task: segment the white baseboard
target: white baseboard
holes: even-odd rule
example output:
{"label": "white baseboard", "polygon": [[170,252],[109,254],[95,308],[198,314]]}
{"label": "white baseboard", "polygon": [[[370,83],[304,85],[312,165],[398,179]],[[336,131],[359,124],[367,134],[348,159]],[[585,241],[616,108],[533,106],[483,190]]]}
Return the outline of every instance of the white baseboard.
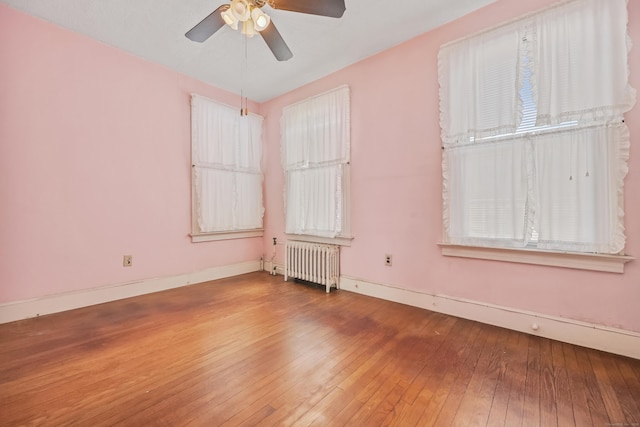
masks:
{"label": "white baseboard", "polygon": [[0,305],[0,323],[5,323],[37,316],[55,313],[136,296],[170,289],[193,284],[239,275],[256,271],[260,271],[260,261],[251,261],[242,263],[212,268],[173,276],[145,279],[138,281],[107,286],[79,291],[63,293],[24,301],[13,302]]}
{"label": "white baseboard", "polygon": [[350,277],[340,276],[340,289],[408,305],[518,331],[629,357],[640,359],[640,333],[593,324],[565,318],[557,317],[447,296],[421,293],[386,285],[369,282]]}

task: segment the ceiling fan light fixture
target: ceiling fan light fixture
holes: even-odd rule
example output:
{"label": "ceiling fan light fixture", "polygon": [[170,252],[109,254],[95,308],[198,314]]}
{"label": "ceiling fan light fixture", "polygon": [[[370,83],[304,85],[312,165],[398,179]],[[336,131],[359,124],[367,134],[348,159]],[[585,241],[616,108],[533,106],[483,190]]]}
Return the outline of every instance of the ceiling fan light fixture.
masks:
{"label": "ceiling fan light fixture", "polygon": [[232,12],[230,8],[225,11],[221,13],[221,16],[227,25],[233,29],[236,30],[238,29],[238,20]]}
{"label": "ceiling fan light fixture", "polygon": [[251,9],[249,3],[245,0],[232,0],[230,5],[230,9],[237,20],[242,22],[246,22],[250,17],[251,13]]}
{"label": "ceiling fan light fixture", "polygon": [[270,23],[270,17],[261,10],[261,9],[257,7],[252,10],[251,15],[255,31],[262,31],[267,28]]}
{"label": "ceiling fan light fixture", "polygon": [[248,38],[252,38],[253,36],[258,34],[254,26],[253,20],[249,19],[245,21],[244,20],[242,27],[242,34],[246,35]]}

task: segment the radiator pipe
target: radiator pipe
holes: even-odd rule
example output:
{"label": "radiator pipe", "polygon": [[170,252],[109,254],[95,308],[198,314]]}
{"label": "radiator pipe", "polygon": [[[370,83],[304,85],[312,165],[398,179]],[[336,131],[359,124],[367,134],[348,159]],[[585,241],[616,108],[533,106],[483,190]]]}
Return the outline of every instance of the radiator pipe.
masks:
{"label": "radiator pipe", "polygon": [[275,237],[273,237],[273,245],[274,249],[273,250],[273,254],[270,260],[271,271],[269,272],[270,274],[275,276],[277,274],[276,272],[276,268],[274,265],[274,261],[276,254],[277,242],[277,238]]}

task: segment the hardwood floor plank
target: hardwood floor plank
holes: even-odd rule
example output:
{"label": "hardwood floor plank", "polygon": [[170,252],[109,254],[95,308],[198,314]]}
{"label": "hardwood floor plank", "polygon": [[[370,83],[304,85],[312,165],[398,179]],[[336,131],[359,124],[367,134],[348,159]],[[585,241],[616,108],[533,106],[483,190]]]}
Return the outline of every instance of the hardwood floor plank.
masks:
{"label": "hardwood floor plank", "polygon": [[348,426],[352,425],[349,422],[354,415],[358,412],[363,405],[363,403],[355,399],[351,399],[347,405],[330,421],[329,425],[342,426]]}
{"label": "hardwood floor plank", "polygon": [[[255,426],[261,424],[262,421],[273,413],[275,409],[269,405],[267,405],[262,408],[256,412],[252,414],[252,416],[247,419],[243,422],[243,425],[250,426]],[[193,425],[199,425],[199,420],[197,419],[192,419]]]}
{"label": "hardwood floor plank", "polygon": [[[384,423],[388,424],[392,421],[386,418],[396,416],[394,411],[399,402],[429,361],[431,355],[438,354],[441,346],[456,320],[447,316],[432,316],[431,322],[426,323],[422,328],[411,331],[405,336],[400,338],[391,364],[387,366],[388,374],[384,375],[386,379],[372,397],[368,399],[366,403],[359,412],[363,412],[371,406],[371,413],[363,417],[358,413],[349,422],[366,425],[379,425]],[[356,398],[362,397],[356,394]]]}
{"label": "hardwood floor plank", "polygon": [[[281,345],[293,339],[301,346],[307,343],[306,336],[309,343],[322,339],[323,335],[318,333],[309,338],[310,333],[317,330],[310,325],[306,325],[298,333],[292,336],[284,334],[277,340],[270,335],[260,339],[248,339],[252,346],[261,349],[259,353],[244,351],[246,343],[241,340],[236,347],[231,346],[229,350],[209,357],[202,358],[203,363],[198,366],[196,371],[174,371],[178,374],[162,386],[167,390],[178,388],[186,390],[193,396],[187,405],[178,401],[174,402],[175,407],[171,408],[171,413],[180,418],[185,417],[193,410],[204,405],[216,404],[227,399],[226,388],[219,387],[218,383],[232,389],[250,385],[253,376],[258,374],[266,368],[273,369],[287,364],[289,359],[279,357],[281,352]],[[134,419],[144,419],[148,413],[153,413],[157,411],[156,407],[161,404],[165,409],[171,402],[161,398],[161,393],[157,399],[144,410],[140,411],[135,415]],[[301,353],[296,351],[294,355],[301,357]]]}
{"label": "hardwood floor plank", "polygon": [[615,358],[611,355],[606,353],[600,353],[601,360],[610,383],[614,390],[624,416],[622,423],[632,425],[640,425],[640,400],[633,399],[632,391],[628,386],[625,377],[621,374],[617,360],[620,360],[619,356]]}
{"label": "hardwood floor plank", "polygon": [[503,330],[504,335],[499,341],[501,344],[499,348],[500,355],[496,368],[495,387],[493,391],[493,398],[489,408],[487,410],[488,417],[486,423],[487,426],[504,426],[509,402],[509,395],[512,383],[512,369],[514,344],[517,344],[517,335],[513,334],[513,331]]}
{"label": "hardwood floor plank", "polygon": [[611,423],[603,399],[594,370],[589,357],[590,350],[581,347],[573,346],[576,358],[584,376],[585,383],[585,387],[584,391],[594,427],[595,426]]}
{"label": "hardwood floor plank", "polygon": [[[419,371],[409,385],[402,397],[402,400],[412,405],[425,387],[429,389],[433,388],[434,383],[427,384],[434,374],[443,372],[443,363],[449,363],[452,357],[466,344],[465,335],[469,332],[469,328],[465,328],[462,324],[452,317],[446,317],[442,316],[434,326],[432,334],[433,336],[432,343],[429,344],[430,348],[425,350],[423,359],[424,363]],[[452,331],[457,340],[452,343],[446,340],[447,338]],[[448,345],[442,346],[446,341]]]}
{"label": "hardwood floor plank", "polygon": [[[264,394],[262,398],[246,408],[243,412],[250,410],[256,403],[261,404],[268,401],[277,409],[263,424],[275,424],[277,417],[287,416],[294,406],[305,402],[312,407],[321,401],[337,387],[337,376],[350,364],[357,360],[366,358],[366,352],[353,351],[345,358],[332,360],[330,364],[319,362],[307,364],[307,371],[298,376],[296,372],[287,371],[287,375],[290,379],[284,382],[281,375],[274,379],[274,384],[265,386],[269,393]],[[368,342],[362,341],[357,342],[349,348],[355,349],[362,348],[368,349],[371,342],[382,343],[381,336],[374,336]],[[228,425],[238,425],[236,420],[242,420],[242,411],[230,419]],[[244,400],[251,403],[251,399],[240,399],[231,403],[232,408],[236,404],[240,404]],[[291,422],[296,421],[292,418]]]}
{"label": "hardwood floor plank", "polygon": [[[311,407],[321,400],[333,386],[331,378],[324,378],[326,375],[323,370],[317,368],[327,368],[326,363],[318,363],[315,366],[322,378],[316,381],[313,376],[306,376],[303,382],[299,384],[295,384],[295,393],[289,392],[288,397],[271,403],[277,410],[265,420],[263,420],[263,425],[268,425],[285,424],[293,422]],[[380,311],[380,309],[373,309],[362,318],[353,318],[348,322],[355,325],[370,326],[377,323],[375,317]],[[398,332],[395,328],[384,328],[378,328],[380,341]],[[351,331],[346,335],[352,335],[359,332],[359,327]],[[333,363],[330,357],[328,362]],[[295,398],[291,398],[293,394]]]}
{"label": "hardwood floor plank", "polygon": [[424,389],[417,398],[412,409],[409,413],[409,417],[400,417],[399,420],[409,420],[411,425],[434,425],[442,410],[448,404],[453,404],[449,399],[453,386],[459,378],[462,371],[472,370],[472,366],[477,360],[477,354],[483,343],[481,337],[482,325],[461,321],[456,324],[464,327],[465,333],[460,335],[460,339],[453,340],[455,344],[451,348],[454,354],[449,353],[449,357],[438,359],[439,363],[435,365],[430,376],[430,381],[426,383]]}
{"label": "hardwood floor plank", "polygon": [[[173,411],[179,419],[188,419],[189,415],[195,413],[206,414],[219,425],[233,415],[232,411],[236,408],[237,396],[243,396],[249,402],[255,399],[255,394],[270,390],[277,393],[278,377],[284,374],[293,373],[303,375],[312,368],[303,369],[310,364],[316,363],[319,355],[323,354],[322,341],[315,346],[310,346],[310,351],[316,350],[318,354],[298,353],[294,360],[287,359],[281,363],[274,363],[274,359],[269,357],[269,352],[261,352],[265,361],[261,363],[255,360],[250,360],[238,365],[234,365],[224,372],[215,375],[226,385],[226,393],[221,393],[217,390],[211,390],[205,389],[198,393],[200,397],[192,400],[189,404],[182,407],[176,407]],[[268,405],[273,409],[270,413],[275,411],[272,405]],[[259,405],[261,409],[267,405]],[[274,374],[267,374],[273,370]],[[145,414],[140,414],[143,419]],[[233,398],[233,403],[229,403]],[[227,412],[226,408],[230,408]]]}
{"label": "hardwood floor plank", "polygon": [[[454,425],[460,425],[464,423],[468,423],[472,425],[484,425],[494,396],[495,382],[487,379],[494,376],[496,372],[498,352],[498,341],[504,330],[497,328],[493,328],[488,332],[488,336],[479,359],[472,373],[454,417],[453,422]],[[476,407],[483,407],[487,408],[480,416],[476,416]],[[489,384],[490,391],[482,387],[485,383]]]}
{"label": "hardwood floor plank", "polygon": [[600,352],[589,352],[588,356],[592,366],[600,393],[610,421],[613,424],[624,423],[625,415],[616,393],[615,387],[611,382],[604,364],[603,364]]}
{"label": "hardwood floor plank", "polygon": [[[332,354],[322,354],[310,348],[308,362],[300,358],[294,358],[283,372],[276,371],[262,382],[249,382],[246,391],[238,394],[224,403],[217,411],[225,414],[234,415],[226,422],[230,425],[237,425],[257,407],[261,407],[268,402],[279,411],[281,404],[274,400],[274,396],[282,396],[282,400],[290,400],[290,391],[296,387],[299,387],[297,379],[301,379],[304,386],[316,384],[324,384],[325,389],[331,386],[325,382],[332,378],[335,374],[345,369],[355,357],[361,355],[357,349],[367,349],[372,345],[383,342],[389,331],[380,330],[373,333],[367,329],[340,335],[338,340],[331,342]],[[330,326],[342,331],[346,319],[327,313],[335,322]],[[283,374],[296,380],[282,382]],[[240,413],[234,412],[234,408],[239,408],[243,402],[245,406]],[[268,396],[264,393],[255,394],[255,390],[269,390]],[[301,398],[300,389],[296,393],[297,398]],[[354,350],[345,352],[344,348]],[[334,308],[339,312],[339,307]]]}
{"label": "hardwood floor plank", "polygon": [[540,422],[542,426],[558,426],[557,405],[558,396],[557,394],[552,355],[552,344],[549,339],[543,338],[540,342]]}
{"label": "hardwood floor plank", "polygon": [[532,336],[528,341],[529,346],[528,349],[526,376],[525,384],[522,426],[540,426],[540,408],[541,404],[540,387],[541,376],[540,357],[540,347],[542,339],[536,336]]}
{"label": "hardwood floor plank", "polygon": [[[523,416],[524,400],[524,394],[527,368],[528,354],[528,344],[529,336],[511,330],[507,343],[505,362],[507,366],[505,377],[508,383],[508,402],[503,425],[508,426],[520,425]],[[491,423],[491,421],[498,422],[500,418],[494,419],[490,414],[490,425],[500,425]],[[502,398],[497,401],[502,403]],[[491,412],[493,415],[493,406]],[[498,411],[499,415],[502,412]]]}
{"label": "hardwood floor plank", "polygon": [[[572,409],[575,425],[586,426],[591,426],[595,425],[590,414],[585,378],[584,377],[583,368],[579,365],[574,346],[565,343],[561,343],[567,368],[568,376],[568,386],[571,397]],[[600,425],[604,425],[608,422],[604,419],[598,420]]]}
{"label": "hardwood floor plank", "polygon": [[308,411],[293,424],[295,426],[325,426],[331,424],[336,416],[352,401],[352,396],[348,394],[338,387],[334,387],[325,397]]}
{"label": "hardwood floor plank", "polygon": [[562,343],[555,341],[551,341],[551,347],[554,387],[556,395],[557,422],[559,426],[570,425],[575,425],[572,397],[570,389],[566,363]]}
{"label": "hardwood floor plank", "polygon": [[[367,399],[356,413],[349,420],[349,425],[379,425],[382,420],[384,420],[390,411],[385,412],[386,408],[382,405],[387,399],[391,406],[395,405],[400,398],[400,396],[406,387],[391,380],[384,383]],[[362,400],[357,398],[357,400]]]}
{"label": "hardwood floor plank", "polygon": [[352,425],[374,426],[519,425],[600,426],[616,423],[637,423],[640,397],[640,360],[621,357],[343,291],[324,292],[320,289],[292,283],[264,273],[254,273],[22,321],[0,325],[0,426],[122,425],[329,426]]}
{"label": "hardwood floor plank", "polygon": [[[438,352],[443,341],[454,322],[451,318],[441,317],[423,329],[416,332],[424,337],[422,339],[412,334],[400,338],[392,361],[385,368],[385,374],[378,376],[386,379],[360,410],[349,422],[356,424],[369,425],[379,425],[392,413],[393,409],[415,378],[423,369],[428,359],[422,355]],[[355,399],[362,398],[363,394],[358,393]]]}
{"label": "hardwood floor plank", "polygon": [[[355,395],[355,399],[366,400],[366,405],[360,409],[371,407],[375,408],[373,413],[363,418],[362,422],[369,424],[378,424],[393,412],[404,392],[429,360],[422,355],[436,352],[441,342],[441,329],[444,333],[448,328],[447,324],[453,324],[452,318],[434,315],[422,321],[420,326],[416,326],[412,328],[404,328],[402,333],[396,336],[396,350],[389,354],[391,358],[381,374],[365,388]],[[358,412],[350,422],[356,422],[362,414]],[[370,398],[370,391],[378,387]],[[411,324],[419,325],[413,321]],[[422,314],[418,312],[422,318]]]}
{"label": "hardwood floor plank", "polygon": [[640,372],[636,373],[633,368],[635,364],[635,360],[628,358],[617,358],[618,357],[614,358],[615,363],[616,361],[621,374],[625,381],[629,389],[630,395],[633,400],[640,405],[640,383]]}
{"label": "hardwood floor plank", "polygon": [[[505,378],[507,368],[504,360],[506,352],[506,347],[509,331],[500,328],[497,339],[486,370],[479,393],[479,397],[475,402],[470,420],[470,425],[489,425],[489,417],[493,409],[494,417],[504,420],[508,401],[508,395],[501,394],[497,394],[497,389],[501,389],[507,386]],[[499,424],[499,420],[494,422]]]}
{"label": "hardwood floor plank", "polygon": [[[445,317],[434,325],[433,333],[435,334],[433,341],[429,349],[424,350],[424,363],[419,371],[415,375],[404,392],[399,401],[385,420],[383,424],[396,425],[415,425],[425,409],[430,399],[446,372],[452,368],[464,347],[468,342],[467,337],[471,328],[461,326],[462,323],[451,317]],[[447,339],[453,335],[455,339]]]}
{"label": "hardwood floor plank", "polygon": [[[473,325],[477,328],[478,334],[474,336],[471,346],[463,362],[455,372],[448,372],[449,376],[445,378],[425,409],[419,421],[418,425],[429,426],[438,426],[451,424],[457,413],[458,408],[467,388],[469,382],[480,358],[482,349],[487,341],[489,335],[486,331],[495,332],[493,328],[482,325]],[[434,397],[440,397],[438,400]]]}
{"label": "hardwood floor plank", "polygon": [[[220,410],[231,417],[222,425],[239,425],[255,407],[259,407],[273,401],[274,395],[286,399],[288,391],[296,385],[282,380],[282,375],[297,376],[305,381],[309,381],[309,376],[319,369],[312,359],[303,362],[307,369],[303,371],[298,365],[302,362],[297,360],[292,365],[280,370],[276,371],[260,380],[253,382],[244,390],[222,404]],[[363,351],[358,352],[357,349],[366,349],[374,343],[381,343],[381,336],[371,336],[366,339],[353,337],[343,343],[345,347],[353,350],[349,352],[336,352],[336,357],[331,359],[336,364],[330,368],[325,364],[327,379],[320,378],[314,381],[321,382],[329,389],[328,394],[335,388],[333,377],[344,370],[346,366],[363,353]],[[242,408],[239,412],[237,408]]]}
{"label": "hardwood floor plank", "polygon": [[[634,363],[630,363],[630,369],[632,369],[635,373],[636,378],[640,379],[640,365]],[[635,362],[637,360],[635,359],[631,359],[630,358],[631,362]],[[630,360],[627,358],[625,358],[625,360]]]}
{"label": "hardwood floor plank", "polygon": [[[292,400],[291,398],[279,405],[278,411],[271,416],[268,422],[272,425],[288,425],[293,423],[305,414],[314,405],[322,399],[326,393],[326,387],[309,387],[311,383],[307,381],[302,385],[302,389],[297,394],[300,398]],[[379,385],[373,381],[369,381],[366,385],[361,387],[354,397],[361,401],[368,400],[364,396],[370,396]],[[404,328],[400,325],[394,325],[395,332],[382,347],[390,350],[394,347],[399,335],[402,336]],[[381,362],[376,364],[377,368],[382,370],[390,368],[385,368],[391,361],[383,362],[375,356],[374,357]],[[375,372],[370,369],[363,373],[366,378],[372,378]],[[418,321],[425,315],[416,310],[415,315],[417,316],[414,321]],[[379,357],[384,358],[390,354],[386,349],[380,352]],[[377,313],[372,317],[375,322],[380,322],[374,317],[378,315]],[[342,383],[337,386],[341,387]]]}

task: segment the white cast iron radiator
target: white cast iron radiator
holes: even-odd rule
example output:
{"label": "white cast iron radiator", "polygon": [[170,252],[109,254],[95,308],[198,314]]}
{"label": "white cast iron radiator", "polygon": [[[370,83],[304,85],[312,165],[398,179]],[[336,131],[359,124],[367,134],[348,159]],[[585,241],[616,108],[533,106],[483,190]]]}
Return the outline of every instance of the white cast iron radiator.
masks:
{"label": "white cast iron radiator", "polygon": [[339,289],[339,246],[294,241],[286,243],[285,258],[285,282],[290,277],[299,279],[319,284],[326,286],[326,293],[330,292],[330,288],[335,285],[336,289]]}

